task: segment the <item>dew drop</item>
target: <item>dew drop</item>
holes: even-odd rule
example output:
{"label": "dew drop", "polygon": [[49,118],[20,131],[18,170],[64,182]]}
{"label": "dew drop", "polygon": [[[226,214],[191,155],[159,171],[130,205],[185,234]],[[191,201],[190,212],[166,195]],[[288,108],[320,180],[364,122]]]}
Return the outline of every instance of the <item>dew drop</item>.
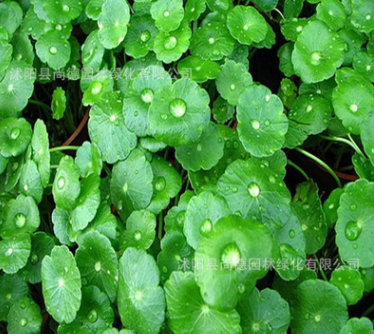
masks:
{"label": "dew drop", "polygon": [[349,107],[352,112],[355,113],[358,111],[358,105],[354,104],[351,104],[350,107]]}
{"label": "dew drop", "polygon": [[154,95],[153,90],[149,89],[150,88],[146,88],[142,90],[141,94],[141,98],[144,103],[150,104],[152,102]]}
{"label": "dew drop", "polygon": [[65,6],[64,4],[62,8],[64,12],[69,12],[70,11],[70,7],[69,6],[65,4]]}
{"label": "dew drop", "polygon": [[221,254],[221,259],[222,263],[223,263],[231,267],[231,268],[235,268],[240,262],[241,258],[241,254],[239,249],[236,243],[231,243],[224,248]]}
{"label": "dew drop", "polygon": [[253,129],[258,130],[260,128],[260,124],[258,120],[252,120],[251,123]]}
{"label": "dew drop", "polygon": [[175,48],[177,44],[177,42],[178,42],[176,37],[172,36],[171,36],[167,38],[164,43],[164,48],[167,50],[171,50]]}
{"label": "dew drop", "polygon": [[295,236],[295,232],[292,228],[289,232],[290,239],[291,237],[293,239]]}
{"label": "dew drop", "polygon": [[146,30],[142,32],[140,36],[141,41],[145,43],[149,41],[151,37],[151,35],[149,31],[147,30]]}
{"label": "dew drop", "polygon": [[345,235],[348,240],[353,241],[357,240],[361,233],[362,229],[362,228],[358,222],[354,221],[351,221],[347,223],[345,231]]}
{"label": "dew drop", "polygon": [[170,113],[175,117],[178,118],[182,117],[185,113],[187,108],[186,104],[182,99],[176,98],[170,102],[169,109]]}
{"label": "dew drop", "polygon": [[39,259],[38,258],[37,254],[33,253],[35,254],[32,254],[30,260],[31,264],[35,265],[36,264],[37,264]]}
{"label": "dew drop", "polygon": [[166,186],[166,181],[164,177],[160,176],[161,177],[157,177],[155,181],[155,187],[156,191],[160,192],[164,190]]}
{"label": "dew drop", "polygon": [[204,235],[205,235],[212,231],[213,225],[210,219],[208,219],[204,220],[201,224],[200,229],[200,233]]}
{"label": "dew drop", "polygon": [[140,231],[136,231],[134,234],[134,238],[137,242],[138,241],[142,238],[142,233]]}
{"label": "dew drop", "polygon": [[99,272],[101,269],[101,262],[99,261],[95,263],[94,267],[96,272]]}
{"label": "dew drop", "polygon": [[28,323],[27,319],[23,318],[20,320],[20,323],[21,327],[25,327]]}
{"label": "dew drop", "polygon": [[21,130],[19,128],[15,127],[16,128],[13,128],[10,134],[10,138],[13,140],[14,140],[18,139],[21,133]]}
{"label": "dew drop", "polygon": [[16,226],[16,227],[21,228],[25,225],[26,221],[26,216],[24,214],[20,213],[16,215],[15,216],[13,220],[13,221]]}
{"label": "dew drop", "polygon": [[57,52],[57,48],[53,46],[51,48],[50,46],[49,52],[53,55],[55,55]]}
{"label": "dew drop", "polygon": [[64,177],[60,177],[57,182],[57,187],[60,189],[64,188],[65,184],[65,180]]}
{"label": "dew drop", "polygon": [[260,194],[260,187],[255,183],[251,183],[248,187],[248,191],[251,196],[254,197],[258,197]]}
{"label": "dew drop", "polygon": [[87,318],[89,322],[94,323],[96,322],[98,318],[98,314],[96,310],[94,309],[92,310],[88,313]]}
{"label": "dew drop", "polygon": [[91,92],[93,95],[97,95],[101,93],[99,92],[101,92],[103,88],[103,84],[100,82],[94,82],[92,85],[91,90]]}

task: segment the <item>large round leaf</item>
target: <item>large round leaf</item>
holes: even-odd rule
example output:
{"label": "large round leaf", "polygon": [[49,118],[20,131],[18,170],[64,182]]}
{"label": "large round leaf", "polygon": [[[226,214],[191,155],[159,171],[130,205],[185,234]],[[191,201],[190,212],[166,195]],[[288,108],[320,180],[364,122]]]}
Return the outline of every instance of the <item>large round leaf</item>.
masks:
{"label": "large round leaf", "polygon": [[239,137],[245,149],[254,156],[260,157],[273,155],[275,151],[280,150],[283,146],[288,128],[287,116],[283,112],[283,105],[280,99],[276,95],[272,95],[270,90],[264,86],[251,86],[241,94],[237,110],[238,128]]}
{"label": "large round leaf", "polygon": [[346,44],[343,40],[337,33],[330,30],[326,24],[318,20],[314,20],[304,27],[297,40],[295,46],[292,56],[292,60],[296,74],[300,76],[304,82],[311,83],[317,82],[328,79],[333,76],[336,70],[344,62]]}
{"label": "large round leaf", "polygon": [[159,272],[154,259],[143,250],[137,250],[133,248],[128,248],[120,259],[119,268],[120,273],[118,295],[118,306],[119,312],[123,325],[130,329],[132,329],[139,333],[158,334],[164,319],[165,299],[163,290],[159,286]]}
{"label": "large round leaf", "polygon": [[271,235],[266,226],[254,220],[247,220],[234,215],[230,215],[220,219],[215,225],[213,231],[202,238],[195,254],[195,279],[200,288],[204,301],[208,304],[221,310],[230,310],[235,307],[238,300],[248,285],[253,287],[257,280],[265,276],[267,271],[266,269],[258,265],[264,261],[269,260],[273,257],[273,243]]}
{"label": "large round leaf", "polygon": [[373,324],[371,320],[367,318],[364,317],[359,319],[357,318],[351,318],[344,326],[341,330],[339,334],[373,334],[374,332],[373,328]]}
{"label": "large round leaf", "polygon": [[126,160],[118,162],[113,168],[113,172],[110,186],[111,198],[117,209],[124,217],[128,217],[131,212],[135,210],[144,209],[149,205],[153,194],[153,189],[152,185],[153,175],[151,167],[144,154],[139,149],[135,149]]}
{"label": "large round leaf", "polygon": [[291,327],[292,331],[299,334],[317,334],[324,333],[339,334],[341,329],[348,319],[348,314],[346,301],[338,289],[333,285],[327,282],[319,280],[311,279],[303,282],[297,287],[296,294],[291,305],[291,317],[292,315]]}
{"label": "large round leaf", "polygon": [[75,318],[78,310],[81,304],[81,277],[74,258],[72,254],[66,246],[55,246],[51,253],[51,256],[47,256],[43,259],[42,266],[42,286],[44,299],[48,313],[52,315],[55,320],[59,322],[71,323]]}
{"label": "large round leaf", "polygon": [[374,214],[374,209],[373,205],[374,197],[374,183],[361,179],[353,183],[347,185],[340,199],[340,206],[338,210],[338,220],[335,229],[337,234],[336,239],[336,243],[339,249],[339,253],[342,260],[357,259],[363,268],[374,266],[374,245],[370,242],[374,237],[374,222],[372,218]]}
{"label": "large round leaf", "polygon": [[0,241],[0,268],[7,274],[12,274],[16,273],[25,266],[30,255],[31,247],[31,238],[29,233],[23,233],[11,238],[4,239]]}
{"label": "large round leaf", "polygon": [[103,160],[111,164],[113,164],[119,160],[125,159],[136,145],[136,136],[125,127],[122,111],[122,99],[116,95],[111,95],[108,100],[103,100],[93,106],[90,112],[90,119],[88,125],[89,133],[92,140],[99,148],[101,152]]}
{"label": "large round leaf", "polygon": [[290,195],[280,176],[269,167],[269,163],[263,162],[256,159],[252,158],[244,161],[239,159],[230,164],[223,175],[219,179],[217,185],[218,193],[224,196],[232,212],[240,214],[244,217],[256,217],[259,219],[264,213],[269,216],[282,214],[282,207],[290,202]]}
{"label": "large round leaf", "polygon": [[242,333],[239,323],[240,319],[238,314],[234,309],[227,312],[223,312],[211,307],[205,303],[200,294],[199,288],[197,286],[192,272],[180,273],[182,272],[173,272],[170,279],[165,283],[165,288],[169,317],[168,325],[174,334],[204,334],[208,329],[211,333],[230,334],[237,334]]}
{"label": "large round leaf", "polygon": [[155,21],[156,27],[160,30],[165,32],[169,32],[178,29],[184,17],[183,0],[158,0],[153,2],[150,10],[152,17]]}
{"label": "large round leaf", "polygon": [[186,78],[178,80],[171,86],[166,86],[157,91],[152,101],[149,112],[150,133],[156,138],[171,146],[177,146],[190,144],[198,139],[209,122],[210,115],[209,102],[209,97],[206,91],[200,87],[194,82]]}

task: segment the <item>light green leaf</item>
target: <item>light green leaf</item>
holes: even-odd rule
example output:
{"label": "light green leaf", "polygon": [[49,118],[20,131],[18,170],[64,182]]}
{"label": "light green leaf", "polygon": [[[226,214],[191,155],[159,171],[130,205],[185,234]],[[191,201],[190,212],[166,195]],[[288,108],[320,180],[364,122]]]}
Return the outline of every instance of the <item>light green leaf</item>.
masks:
{"label": "light green leaf", "polygon": [[83,1],[67,0],[56,0],[54,1],[43,1],[42,4],[44,12],[48,19],[54,23],[64,24],[68,23],[73,20],[80,16],[83,9]]}
{"label": "light green leaf", "polygon": [[207,81],[207,80],[216,79],[220,72],[221,72],[221,68],[218,63],[210,60],[204,60],[198,57],[192,56],[188,56],[178,62],[178,71],[181,75],[186,74],[193,80],[200,83]]}
{"label": "light green leaf", "polygon": [[31,247],[31,239],[30,234],[26,233],[21,233],[14,237],[9,239],[4,239],[0,241],[0,268],[7,274],[12,274],[16,273],[25,266],[30,255]]}
{"label": "light green leaf", "polygon": [[348,322],[344,325],[339,334],[372,334],[374,333],[372,321],[367,318],[363,317],[359,319],[357,318],[352,318],[348,320]]}
{"label": "light green leaf", "polygon": [[238,130],[239,137],[246,151],[257,157],[270,156],[282,148],[288,128],[288,122],[283,110],[283,105],[280,99],[275,95],[271,94],[270,90],[264,86],[251,86],[245,90],[240,97],[237,110]]}
{"label": "light green leaf", "polygon": [[23,194],[27,196],[31,196],[38,204],[41,202],[43,194],[44,189],[42,184],[41,177],[35,162],[29,159],[22,167],[21,175],[19,182],[19,191]]}
{"label": "light green leaf", "polygon": [[164,319],[165,299],[163,290],[159,285],[159,272],[154,259],[143,250],[137,250],[133,248],[128,248],[120,259],[119,267],[120,275],[119,279],[118,302],[118,306],[119,312],[123,325],[140,333],[158,334]]}
{"label": "light green leaf", "polygon": [[156,27],[160,30],[165,32],[169,32],[178,29],[182,21],[184,16],[183,1],[181,0],[158,0],[153,2],[151,8],[151,13],[152,17],[155,21]]}
{"label": "light green leaf", "polygon": [[46,308],[49,314],[58,322],[70,323],[75,319],[78,309],[80,308],[82,295],[81,288],[81,277],[73,255],[66,246],[55,246],[51,253],[51,256],[47,256],[43,259],[41,272],[43,293]]}
{"label": "light green leaf", "polygon": [[54,90],[52,97],[52,101],[51,108],[53,113],[53,117],[55,120],[59,120],[64,117],[64,115],[66,108],[66,95],[64,90],[60,87],[59,87]]}
{"label": "light green leaf", "polygon": [[202,298],[198,287],[195,282],[193,272],[188,272],[184,273],[178,272],[173,272],[171,278],[166,282],[165,287],[166,296],[169,315],[169,320],[168,324],[171,330],[176,334],[205,333],[208,328],[212,333],[231,334],[238,334],[242,332],[239,324],[240,319],[237,311],[233,310],[226,312],[222,312],[206,304]]}

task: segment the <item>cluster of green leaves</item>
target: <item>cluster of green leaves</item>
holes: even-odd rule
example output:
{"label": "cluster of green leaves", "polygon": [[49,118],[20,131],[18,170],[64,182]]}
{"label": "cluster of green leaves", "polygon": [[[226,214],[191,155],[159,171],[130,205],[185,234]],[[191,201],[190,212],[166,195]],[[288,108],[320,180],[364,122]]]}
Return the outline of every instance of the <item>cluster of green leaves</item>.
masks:
{"label": "cluster of green leaves", "polygon": [[[374,333],[372,322],[367,318],[373,307],[356,318],[349,314],[347,306],[356,305],[374,290],[374,86],[374,2],[370,0],[263,0],[242,1],[224,0],[77,0],[7,0],[0,3],[0,331],[6,327],[9,334],[31,334],[49,330],[57,333],[140,334],[273,333],[318,334]],[[311,157],[336,176],[325,163],[299,147],[305,143],[310,147],[326,138],[348,146],[359,180],[337,187],[323,203],[317,183],[309,179],[298,185],[293,197],[285,182],[288,154],[294,149]],[[77,86],[81,88],[79,104],[89,108],[88,139],[80,146],[50,147],[52,135],[49,125],[59,120],[72,121],[66,111]],[[284,76],[277,94],[253,79],[249,69],[251,58],[258,49],[278,47],[279,66]],[[335,259],[348,263],[354,258],[360,265],[356,270],[346,265],[317,274],[304,266],[313,256]],[[34,76],[33,68],[38,73],[65,73],[66,81]],[[38,88],[45,92],[50,105],[30,99]],[[276,31],[281,35],[284,45],[276,45]],[[275,264],[275,276],[270,273],[269,260]],[[92,72],[92,79],[83,75],[85,70]]]}

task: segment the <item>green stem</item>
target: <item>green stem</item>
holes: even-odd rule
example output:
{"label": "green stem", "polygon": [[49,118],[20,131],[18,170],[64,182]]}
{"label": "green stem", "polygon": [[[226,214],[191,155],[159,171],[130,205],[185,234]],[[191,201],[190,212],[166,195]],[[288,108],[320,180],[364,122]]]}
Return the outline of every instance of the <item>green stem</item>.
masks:
{"label": "green stem", "polygon": [[161,212],[158,218],[158,237],[161,241],[162,238],[163,232],[163,212]]}
{"label": "green stem", "polygon": [[362,315],[362,317],[368,316],[370,314],[374,311],[374,304],[368,308]]}
{"label": "green stem", "polygon": [[51,165],[50,168],[52,169],[56,169],[60,166],[58,165]]}
{"label": "green stem", "polygon": [[39,106],[43,108],[44,109],[48,109],[46,110],[51,111],[51,107],[44,103],[43,102],[31,99],[30,98],[28,102],[31,104]]}
{"label": "green stem", "polygon": [[294,168],[301,174],[305,177],[306,180],[309,180],[310,179],[306,172],[299,166],[290,160],[287,160],[288,164]]}
{"label": "green stem", "polygon": [[274,8],[274,12],[275,11],[283,18],[281,19],[285,21],[285,18],[281,11],[276,8]]}
{"label": "green stem", "polygon": [[317,157],[310,153],[300,148],[296,148],[297,151],[306,156],[314,161],[318,164],[322,166],[334,179],[340,188],[342,187],[341,181],[334,171],[323,161]]}
{"label": "green stem", "polygon": [[106,164],[103,164],[103,168],[108,176],[111,176],[112,174],[111,170],[109,168]]}
{"label": "green stem", "polygon": [[338,142],[344,143],[350,146],[358,153],[362,155],[364,155],[360,148],[358,146],[348,134],[351,140],[345,139],[347,138],[336,137],[332,137],[321,135],[320,136],[321,138],[326,140]]}
{"label": "green stem", "polygon": [[360,155],[365,156],[364,154],[354,140],[351,135],[352,134],[348,134],[348,137],[352,145],[355,149],[357,153],[362,154]]}
{"label": "green stem", "polygon": [[321,266],[318,258],[316,254],[313,254],[313,256],[316,261],[320,272],[322,277],[325,281],[328,281],[327,277]]}
{"label": "green stem", "polygon": [[79,149],[81,147],[79,146],[61,146],[59,147],[55,147],[50,149],[50,152],[62,151],[67,150],[75,150],[75,151]]}

